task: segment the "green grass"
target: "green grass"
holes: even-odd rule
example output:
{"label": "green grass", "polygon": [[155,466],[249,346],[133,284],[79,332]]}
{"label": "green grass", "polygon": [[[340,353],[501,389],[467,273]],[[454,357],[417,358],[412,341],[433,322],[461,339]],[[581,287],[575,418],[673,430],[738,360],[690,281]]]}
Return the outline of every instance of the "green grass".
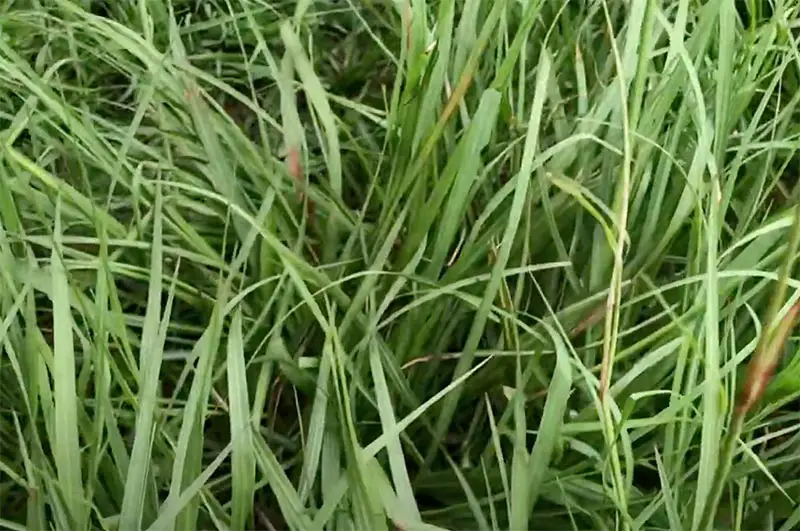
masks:
{"label": "green grass", "polygon": [[224,0],[17,0],[0,6],[0,529],[194,530],[199,529],[381,530],[532,529],[793,529],[800,524],[799,344],[791,334],[800,306],[796,259],[800,245],[800,41],[800,1],[650,0],[607,2],[489,0],[301,1]]}

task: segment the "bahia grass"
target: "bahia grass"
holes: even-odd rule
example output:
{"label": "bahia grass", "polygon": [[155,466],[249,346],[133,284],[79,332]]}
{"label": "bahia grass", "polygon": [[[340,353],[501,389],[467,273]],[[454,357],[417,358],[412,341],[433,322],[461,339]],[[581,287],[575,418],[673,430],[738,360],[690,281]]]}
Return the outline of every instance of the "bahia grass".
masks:
{"label": "bahia grass", "polygon": [[455,0],[290,1],[232,0],[66,1],[17,0],[0,6],[0,529],[233,530],[779,529],[800,526],[797,318],[800,281],[796,278],[800,217],[797,204],[800,54],[795,32],[800,2],[649,0],[582,2]]}

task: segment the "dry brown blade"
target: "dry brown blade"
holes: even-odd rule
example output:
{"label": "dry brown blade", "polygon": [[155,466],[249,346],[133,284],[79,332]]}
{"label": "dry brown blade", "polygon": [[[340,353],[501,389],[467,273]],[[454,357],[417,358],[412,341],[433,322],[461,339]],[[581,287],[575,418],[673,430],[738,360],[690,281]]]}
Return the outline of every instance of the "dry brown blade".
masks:
{"label": "dry brown blade", "polygon": [[[295,180],[298,196],[298,200],[301,204],[305,204],[308,222],[313,225],[315,222],[315,203],[307,196],[306,191],[307,184],[304,175],[300,148],[297,146],[291,146],[287,148],[286,165],[289,175]],[[319,257],[320,253],[319,246],[312,243],[310,247],[310,251],[315,262],[319,263]]]}
{"label": "dry brown blade", "polygon": [[606,313],[606,304],[603,303],[597,307],[574,328],[570,332],[570,337],[574,337],[600,322],[604,317]]}
{"label": "dry brown blade", "polygon": [[773,339],[763,351],[756,354],[749,364],[746,377],[737,408],[740,415],[745,415],[761,398],[774,373],[779,357],[779,352],[789,337],[800,313],[800,302],[796,302],[776,328]]}
{"label": "dry brown blade", "polygon": [[401,370],[406,370],[411,367],[418,364],[425,363],[435,360],[452,360],[457,359],[462,355],[459,353],[457,354],[452,354],[434,355],[432,354],[411,359],[407,362],[401,366]]}
{"label": "dry brown blade", "polygon": [[[305,189],[305,182],[301,158],[300,150],[297,146],[293,146],[288,149],[287,158],[287,169],[289,173],[295,180],[298,190],[298,196],[300,203],[304,202],[306,198]],[[309,218],[313,218],[314,208],[313,202],[309,198],[307,205],[307,211]]]}
{"label": "dry brown blade", "polygon": [[[605,315],[605,302],[592,311],[569,332],[569,337],[575,337],[601,321]],[[451,360],[460,358],[460,354],[444,354],[442,355],[428,354],[410,360],[401,366],[401,370],[405,370],[415,365],[432,361],[435,359],[440,360]],[[494,253],[490,251],[489,263],[493,264],[492,257]]]}

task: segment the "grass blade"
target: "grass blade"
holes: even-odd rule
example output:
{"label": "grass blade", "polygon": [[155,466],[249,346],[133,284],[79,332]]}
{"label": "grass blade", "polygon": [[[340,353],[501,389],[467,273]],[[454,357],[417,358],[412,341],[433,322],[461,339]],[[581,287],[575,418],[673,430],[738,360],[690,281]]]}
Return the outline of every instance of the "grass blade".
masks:
{"label": "grass blade", "polygon": [[233,529],[252,529],[253,497],[255,490],[255,462],[248,387],[244,355],[242,329],[242,312],[238,308],[233,317],[228,343],[227,362],[230,425],[232,444],[232,512],[231,525]]}
{"label": "grass blade", "polygon": [[53,393],[55,406],[53,431],[55,435],[54,456],[60,486],[63,491],[65,506],[71,518],[71,525],[78,529],[85,529],[87,522],[87,509],[85,505],[82,475],[82,461],[79,438],[78,397],[76,387],[75,357],[73,337],[73,319],[69,301],[70,297],[70,288],[63,259],[64,248],[62,241],[61,203],[60,197],[56,204],[55,223],[53,230],[54,243],[51,258],[53,319],[54,336],[53,359],[54,382]]}
{"label": "grass blade", "polygon": [[153,239],[147,307],[144,322],[139,362],[140,378],[140,389],[138,397],[139,408],[137,414],[135,438],[128,468],[123,502],[120,517],[120,527],[127,529],[140,529],[155,517],[155,507],[145,507],[148,485],[147,481],[151,471],[151,458],[154,432],[156,428],[156,411],[159,387],[159,376],[161,368],[167,324],[170,319],[169,313],[164,313],[162,321],[162,278],[163,260],[162,237],[163,226],[162,217],[162,198],[159,187],[157,187],[154,218]]}

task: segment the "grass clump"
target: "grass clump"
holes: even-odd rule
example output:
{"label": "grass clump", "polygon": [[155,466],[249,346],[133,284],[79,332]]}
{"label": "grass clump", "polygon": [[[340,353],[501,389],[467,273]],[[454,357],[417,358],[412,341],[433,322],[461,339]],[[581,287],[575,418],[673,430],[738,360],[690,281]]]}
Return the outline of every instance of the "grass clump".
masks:
{"label": "grass clump", "polygon": [[0,379],[0,527],[10,529],[713,529],[793,529],[799,523],[797,346],[791,335],[800,300],[795,270],[800,224],[796,201],[800,56],[796,32],[800,3],[665,2],[417,1],[51,1],[19,0],[0,7]]}

